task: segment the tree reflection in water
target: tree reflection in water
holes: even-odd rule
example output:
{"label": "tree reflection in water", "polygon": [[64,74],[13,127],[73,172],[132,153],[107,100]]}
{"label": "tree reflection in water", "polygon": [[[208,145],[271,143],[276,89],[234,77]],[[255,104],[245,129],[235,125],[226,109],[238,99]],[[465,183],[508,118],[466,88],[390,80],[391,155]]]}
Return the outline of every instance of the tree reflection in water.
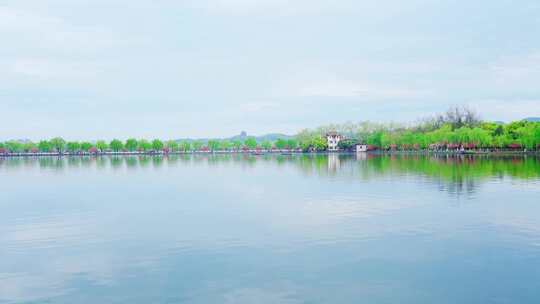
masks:
{"label": "tree reflection in water", "polygon": [[95,168],[99,170],[105,170],[111,168],[115,170],[146,168],[159,169],[166,166],[180,167],[185,166],[218,166],[235,165],[248,170],[259,165],[296,168],[302,175],[335,178],[345,178],[353,180],[364,181],[380,178],[415,178],[426,179],[435,184],[443,191],[453,194],[472,194],[479,185],[487,179],[499,179],[510,178],[523,180],[540,178],[540,157],[523,155],[513,156],[500,156],[442,155],[438,156],[414,155],[383,155],[359,153],[357,154],[306,154],[290,155],[270,154],[262,155],[240,154],[210,154],[155,156],[97,156],[4,158],[0,157],[0,170],[7,171],[23,167],[57,171],[75,169]]}

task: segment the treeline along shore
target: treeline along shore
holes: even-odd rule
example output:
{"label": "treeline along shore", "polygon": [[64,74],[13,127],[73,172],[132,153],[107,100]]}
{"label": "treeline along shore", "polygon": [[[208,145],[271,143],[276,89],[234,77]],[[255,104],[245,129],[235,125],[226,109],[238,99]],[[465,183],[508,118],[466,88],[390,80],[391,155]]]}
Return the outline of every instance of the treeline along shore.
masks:
{"label": "treeline along shore", "polygon": [[130,138],[124,141],[115,138],[108,142],[103,140],[91,141],[67,141],[59,137],[35,142],[27,140],[10,140],[0,143],[0,156],[48,156],[71,155],[110,155],[206,153],[299,153],[328,152],[331,143],[328,134],[339,134],[339,143],[330,150],[341,152],[355,152],[358,145],[363,145],[368,152],[395,153],[540,153],[540,121],[521,120],[507,123],[483,121],[474,111],[464,107],[454,107],[443,113],[422,119],[415,123],[407,125],[391,123],[384,124],[369,122],[334,124],[301,131],[293,137],[259,141],[254,137],[247,137],[241,140],[218,139],[202,140],[173,140],[163,141],[159,139],[150,140]]}
{"label": "treeline along shore", "polygon": [[37,143],[30,141],[8,141],[0,144],[0,156],[51,156],[74,155],[148,155],[171,154],[204,153],[267,153],[271,152],[286,153],[298,153],[303,151],[295,139],[278,139],[273,142],[267,141],[259,142],[253,137],[249,137],[244,140],[231,140],[183,141],[178,141],[174,140],[164,141],[157,139],[150,141],[143,139],[138,140],[133,138],[129,139],[124,142],[117,139],[108,142],[101,140],[90,142],[66,141],[59,137],[48,140],[42,140]]}
{"label": "treeline along shore", "polygon": [[452,107],[445,112],[421,119],[411,124],[383,123],[375,123],[367,121],[356,123],[333,124],[319,127],[315,129],[304,129],[295,137],[300,144],[303,150],[323,151],[327,149],[327,143],[323,134],[339,134],[341,138],[337,148],[342,151],[351,151],[358,144],[367,145],[369,151],[380,151],[392,153],[416,153],[420,152],[431,153],[532,153],[540,151],[540,119],[534,118],[519,120],[508,123],[485,121],[481,119],[477,113],[466,107]]}

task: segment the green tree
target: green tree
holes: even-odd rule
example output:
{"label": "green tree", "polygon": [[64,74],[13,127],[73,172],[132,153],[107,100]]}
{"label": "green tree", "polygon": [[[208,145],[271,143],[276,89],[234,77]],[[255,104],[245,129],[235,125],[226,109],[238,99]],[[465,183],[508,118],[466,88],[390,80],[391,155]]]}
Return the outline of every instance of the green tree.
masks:
{"label": "green tree", "polygon": [[181,150],[185,152],[189,152],[191,149],[191,143],[187,141],[182,141],[180,145],[181,145]]}
{"label": "green tree", "polygon": [[41,140],[38,144],[38,150],[41,152],[50,152],[51,148],[51,144],[47,141],[45,140]]}
{"label": "green tree", "polygon": [[117,139],[113,139],[110,143],[109,145],[112,151],[117,152],[121,151],[123,149],[123,145],[122,141],[121,141]]}
{"label": "green tree", "polygon": [[321,136],[314,138],[311,145],[315,151],[324,151],[328,148],[327,144],[327,140]]}
{"label": "green tree", "polygon": [[498,123],[488,122],[483,122],[480,126],[480,128],[487,131],[492,136],[499,136],[504,134],[504,126]]}
{"label": "green tree", "polygon": [[132,152],[137,150],[138,144],[137,140],[133,138],[130,138],[126,140],[125,146],[128,151]]}
{"label": "green tree", "polygon": [[81,145],[81,150],[85,152],[87,152],[94,146],[89,142],[82,142]]}
{"label": "green tree", "polygon": [[255,138],[253,137],[249,137],[245,140],[244,145],[250,149],[255,149],[257,147],[257,143]]}
{"label": "green tree", "polygon": [[71,141],[66,144],[67,149],[70,153],[74,153],[79,151],[81,147],[80,143],[76,141]]}
{"label": "green tree", "polygon": [[505,133],[509,135],[512,140],[517,140],[519,139],[520,131],[518,131],[527,125],[527,122],[525,121],[514,121],[505,126]]}
{"label": "green tree", "polygon": [[144,139],[142,139],[138,141],[138,149],[141,151],[146,152],[152,149],[152,144],[146,140]]}
{"label": "green tree", "polygon": [[320,132],[315,131],[311,131],[307,129],[304,129],[297,134],[296,139],[302,149],[302,150],[306,151],[312,148],[313,142],[315,140],[318,138],[322,137],[322,133],[326,131],[318,131]]}
{"label": "green tree", "polygon": [[37,145],[34,143],[30,141],[29,142],[25,142],[23,145],[23,150],[26,152],[32,152],[36,150],[37,150]]}
{"label": "green tree", "polygon": [[309,151],[310,150],[312,146],[311,141],[309,142],[305,141],[301,141],[300,143],[300,147],[305,153],[305,151]]}
{"label": "green tree", "polygon": [[179,145],[177,141],[171,140],[169,141],[168,141],[166,145],[168,149],[172,152],[178,152],[179,148]]}
{"label": "green tree", "polygon": [[473,128],[470,132],[470,141],[478,147],[482,147],[483,148],[491,146],[493,141],[492,136],[490,131],[481,128],[475,127],[477,128]]}
{"label": "green tree", "polygon": [[491,145],[492,147],[501,148],[501,149],[506,147],[510,142],[510,140],[507,135],[501,135],[497,136],[494,136]]}
{"label": "green tree", "polygon": [[220,145],[220,142],[217,140],[209,140],[208,143],[208,147],[210,151],[214,151],[218,149]]}
{"label": "green tree", "polygon": [[401,138],[401,134],[397,133],[387,132],[383,132],[381,139],[381,144],[385,149],[392,148],[394,149],[397,148]]}
{"label": "green tree", "polygon": [[420,148],[421,149],[426,149],[429,145],[429,140],[426,134],[416,132],[414,135],[414,143],[413,147],[416,149]]}
{"label": "green tree", "polygon": [[228,140],[222,140],[220,143],[220,148],[223,150],[227,151],[231,149],[232,143]]}
{"label": "green tree", "polygon": [[[382,148],[382,142],[383,132],[379,131],[375,132],[374,132],[368,136],[366,141],[367,143],[367,144]],[[408,144],[412,145],[412,140],[408,138],[407,143]]]}
{"label": "green tree", "polygon": [[297,141],[294,139],[288,139],[287,142],[286,147],[289,149],[296,149],[298,145]]}
{"label": "green tree", "polygon": [[203,144],[202,142],[198,141],[194,141],[193,143],[192,141],[192,146],[194,151],[198,151],[202,148]]}
{"label": "green tree", "polygon": [[354,141],[349,139],[350,140],[341,140],[338,144],[338,148],[339,146],[340,150],[350,150],[354,148],[355,144],[355,142]]}
{"label": "green tree", "polygon": [[536,122],[535,125],[533,134],[534,140],[536,144],[536,149],[540,149],[540,122]]}
{"label": "green tree", "polygon": [[242,146],[242,142],[238,140],[234,140],[232,143],[232,145],[236,151],[240,150]]}
{"label": "green tree", "polygon": [[164,146],[164,145],[162,141],[158,139],[154,139],[152,142],[152,149],[155,151],[162,151]]}
{"label": "green tree", "polygon": [[272,146],[272,143],[269,141],[266,140],[261,143],[261,147],[266,150],[271,150]]}
{"label": "green tree", "polygon": [[64,152],[66,143],[65,140],[59,137],[57,137],[50,140],[50,144],[52,148],[53,149],[57,152],[60,153]]}
{"label": "green tree", "polygon": [[5,143],[5,145],[7,150],[12,153],[19,153],[23,152],[24,147],[23,143],[22,143],[18,141],[9,141]]}
{"label": "green tree", "polygon": [[275,143],[275,147],[280,150],[282,150],[286,148],[288,144],[286,140],[279,138],[278,138]]}
{"label": "green tree", "polygon": [[96,148],[101,152],[105,152],[108,148],[108,144],[103,140],[98,140],[96,143]]}
{"label": "green tree", "polygon": [[540,142],[539,136],[540,134],[540,123],[529,122],[518,128],[514,131],[516,135],[518,140],[522,146],[530,150],[537,148],[537,147]]}

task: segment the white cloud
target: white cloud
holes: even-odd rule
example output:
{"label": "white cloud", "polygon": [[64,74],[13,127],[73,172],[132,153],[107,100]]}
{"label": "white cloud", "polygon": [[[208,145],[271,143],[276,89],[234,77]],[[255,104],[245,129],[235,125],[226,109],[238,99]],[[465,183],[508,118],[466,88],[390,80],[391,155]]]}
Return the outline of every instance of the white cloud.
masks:
{"label": "white cloud", "polygon": [[[471,23],[457,24],[448,19],[442,28],[431,26],[445,8],[458,9],[453,3],[413,0],[406,3],[396,0],[369,1],[291,0],[191,0],[180,1],[32,0],[0,0],[0,40],[3,46],[0,61],[1,105],[18,105],[5,108],[6,126],[0,133],[0,137],[34,137],[61,134],[66,137],[138,136],[169,137],[231,135],[244,128],[253,133],[274,132],[289,132],[290,126],[313,126],[338,119],[353,120],[360,114],[374,120],[385,119],[404,121],[442,110],[449,105],[478,100],[518,101],[512,110],[482,108],[480,112],[498,111],[496,117],[521,117],[525,103],[532,107],[539,98],[538,84],[540,80],[538,44],[534,30],[521,19],[512,19],[514,27],[507,29],[517,42],[526,43],[527,49],[506,46],[492,50],[485,39],[471,39],[468,29],[484,25],[472,22],[475,16],[464,15]],[[90,124],[104,126],[93,130],[79,126],[82,115]],[[22,126],[16,122],[30,119],[41,128]],[[66,113],[81,113],[76,121],[70,121]],[[203,131],[197,125],[201,119],[209,120]],[[44,108],[37,99],[55,101]],[[48,113],[66,117],[60,123]],[[526,32],[514,29],[521,25],[531,30]],[[457,31],[451,35],[446,31],[450,25]],[[140,131],[130,126],[137,121]],[[100,110],[107,104],[107,115]],[[251,113],[249,120],[240,116]]]}
{"label": "white cloud", "polygon": [[431,92],[422,88],[418,88],[401,83],[397,84],[390,84],[387,82],[370,80],[366,75],[373,73],[377,70],[377,67],[360,65],[356,64],[359,72],[353,73],[338,66],[330,67],[313,68],[297,71],[291,76],[284,76],[283,79],[276,89],[280,95],[298,97],[356,97],[365,98],[367,101],[377,99],[398,99],[409,100],[413,98],[426,97],[430,96]]}
{"label": "white cloud", "polygon": [[338,2],[330,0],[188,0],[188,6],[204,10],[216,14],[239,15],[251,15],[256,14],[261,15],[288,16],[341,14],[360,13],[363,19],[389,19],[404,12],[413,11],[419,6],[424,5],[425,0],[411,0],[407,2],[407,6],[400,5],[401,1],[395,0],[383,0],[376,2],[370,1],[348,0],[341,0]]}
{"label": "white cloud", "polygon": [[71,77],[78,72],[77,70],[81,71],[83,69],[80,64],[64,62],[34,58],[19,58],[13,61],[12,70],[14,73],[32,77],[47,78],[61,76],[67,76]]}
{"label": "white cloud", "polygon": [[396,99],[400,98],[407,99],[424,96],[428,93],[420,90],[393,87],[365,82],[360,82],[334,79],[326,81],[313,83],[298,89],[297,94],[298,96],[307,97],[316,97],[320,96],[327,97],[362,97],[368,99]]}
{"label": "white cloud", "polygon": [[8,7],[0,7],[0,34],[11,42],[4,46],[15,53],[34,52],[35,50],[59,52],[64,53],[68,52],[70,56],[74,51],[79,52],[86,53],[114,46],[118,40],[114,37],[110,31],[95,25],[89,26],[74,25],[61,18],[50,15],[45,15],[26,10],[16,9]]}
{"label": "white cloud", "polygon": [[34,30],[43,26],[57,26],[62,23],[60,19],[49,17],[40,16],[31,12],[15,9],[8,7],[0,7],[0,30],[3,32],[21,30]]}
{"label": "white cloud", "polygon": [[494,99],[490,100],[483,100],[470,103],[470,106],[483,116],[481,117],[488,120],[497,120],[506,121],[519,120],[528,117],[536,117],[540,116],[540,99]]}
{"label": "white cloud", "polygon": [[194,7],[204,9],[210,12],[221,14],[235,14],[240,15],[258,13],[266,14],[291,15],[296,15],[306,13],[314,13],[323,11],[326,9],[338,8],[340,6],[332,5],[332,1],[318,0],[307,1],[305,0],[236,0],[197,0],[189,3]]}
{"label": "white cloud", "polygon": [[4,6],[0,6],[0,38],[4,41],[3,48],[3,54],[0,58],[0,79],[8,88],[11,83],[18,87],[21,79],[27,80],[33,78],[50,83],[56,80],[62,80],[60,84],[64,89],[67,84],[80,86],[89,84],[82,84],[81,80],[85,81],[97,74],[97,63],[104,63],[94,59],[102,51],[109,50],[113,47],[118,45],[118,41],[111,32],[97,26],[86,26],[74,25],[61,18],[34,12],[30,10],[18,9]]}
{"label": "white cloud", "polygon": [[540,83],[540,52],[533,52],[522,55],[502,57],[491,65],[490,68],[493,73],[494,80],[497,85],[510,86],[513,88],[533,88],[538,89],[537,83]]}
{"label": "white cloud", "polygon": [[272,110],[279,108],[279,104],[275,102],[251,102],[240,105],[239,109],[243,112],[254,113]]}

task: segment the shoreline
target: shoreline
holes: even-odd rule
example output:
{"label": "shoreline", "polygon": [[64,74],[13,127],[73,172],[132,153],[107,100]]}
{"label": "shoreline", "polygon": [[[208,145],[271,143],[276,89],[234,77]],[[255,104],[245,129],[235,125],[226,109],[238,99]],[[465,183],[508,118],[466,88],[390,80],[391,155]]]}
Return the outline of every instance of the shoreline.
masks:
{"label": "shoreline", "polygon": [[346,151],[324,151],[316,152],[294,151],[282,150],[278,151],[254,150],[246,151],[186,151],[170,152],[142,152],[138,151],[130,152],[125,151],[119,152],[109,152],[87,153],[67,153],[47,152],[33,153],[29,152],[19,153],[8,153],[0,154],[0,158],[11,158],[18,157],[22,158],[31,157],[37,158],[44,157],[72,157],[123,156],[157,156],[180,155],[214,155],[218,154],[223,155],[320,155],[343,154],[387,155],[452,155],[475,156],[535,155],[540,155],[540,150],[532,151],[429,151],[425,150],[419,151],[408,150],[398,151],[391,151],[377,150],[364,152]]}

